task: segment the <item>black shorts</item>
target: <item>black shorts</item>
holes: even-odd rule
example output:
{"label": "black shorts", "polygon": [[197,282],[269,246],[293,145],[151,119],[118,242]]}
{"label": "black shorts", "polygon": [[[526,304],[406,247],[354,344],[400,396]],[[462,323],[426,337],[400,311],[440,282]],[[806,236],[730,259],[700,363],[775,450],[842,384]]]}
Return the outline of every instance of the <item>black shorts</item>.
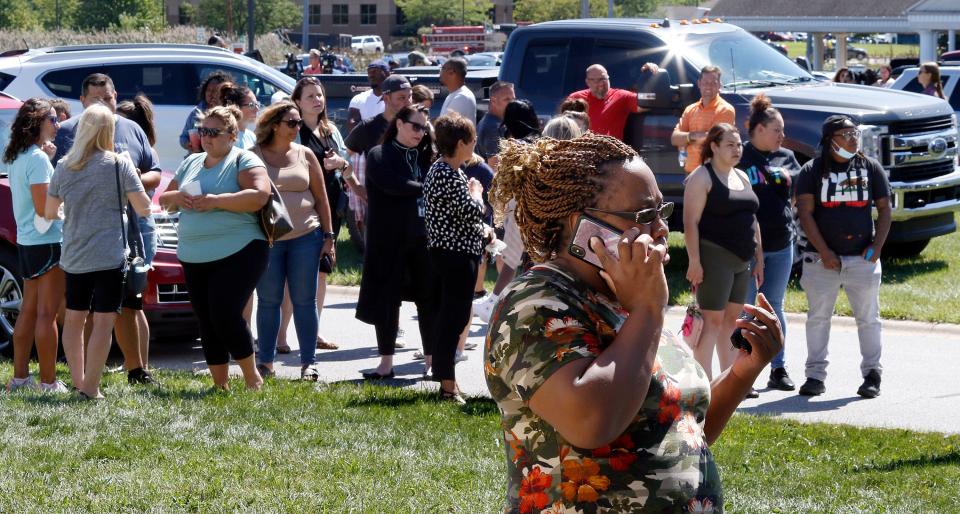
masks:
{"label": "black shorts", "polygon": [[99,313],[119,313],[124,294],[124,274],[121,268],[84,273],[66,273],[66,309],[81,311],[91,311]]}
{"label": "black shorts", "polygon": [[61,243],[48,243],[50,244],[30,245],[17,245],[19,266],[24,280],[36,279],[46,273],[59,264],[61,253]]}
{"label": "black shorts", "polygon": [[132,295],[128,295],[123,298],[121,303],[121,307],[123,308],[142,311],[143,309],[143,295],[142,293],[136,296]]}

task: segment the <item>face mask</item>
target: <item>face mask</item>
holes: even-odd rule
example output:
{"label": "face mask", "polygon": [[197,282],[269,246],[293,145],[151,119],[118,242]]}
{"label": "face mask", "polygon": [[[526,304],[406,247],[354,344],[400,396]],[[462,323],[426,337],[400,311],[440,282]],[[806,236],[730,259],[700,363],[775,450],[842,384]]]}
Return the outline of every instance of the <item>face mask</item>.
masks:
{"label": "face mask", "polygon": [[838,156],[846,160],[849,160],[856,156],[856,152],[850,152],[844,148],[839,146],[834,142],[832,142],[832,146],[834,151],[836,152]]}

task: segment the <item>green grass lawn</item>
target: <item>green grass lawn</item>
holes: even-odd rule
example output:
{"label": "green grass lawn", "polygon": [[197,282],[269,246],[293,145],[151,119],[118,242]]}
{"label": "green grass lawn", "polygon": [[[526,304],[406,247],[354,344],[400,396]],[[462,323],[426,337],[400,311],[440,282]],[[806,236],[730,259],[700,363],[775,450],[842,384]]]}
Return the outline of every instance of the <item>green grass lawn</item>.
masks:
{"label": "green grass lawn", "polygon": [[[132,389],[119,373],[106,376],[103,402],[85,402],[66,395],[50,396],[29,392],[0,396],[0,512],[443,512],[492,513],[499,509],[504,491],[503,454],[496,404],[486,399],[471,399],[465,407],[436,403],[429,394],[409,389],[338,384],[317,388],[310,383],[270,380],[261,392],[244,392],[240,380],[233,381],[234,393],[211,392],[209,378],[186,373],[157,371],[163,390]],[[727,512],[957,512],[960,508],[960,437],[826,425],[812,425],[737,414],[714,449],[724,483]],[[2,362],[0,376],[10,376],[10,364]]]}
{"label": "green grass lawn", "polygon": [[[870,44],[848,43],[848,47],[854,46],[865,49],[870,59],[876,59],[888,61],[892,58],[901,57],[917,57],[919,54],[919,46],[915,45],[891,44]],[[789,57],[793,58],[806,55],[806,42],[801,41],[797,42],[778,42],[787,48]]]}
{"label": "green grass lawn", "polygon": [[[881,286],[881,316],[886,319],[905,319],[935,322],[960,323],[960,275],[956,271],[960,266],[960,232],[935,238],[919,257],[906,259],[882,258],[883,282]],[[684,305],[690,301],[689,285],[685,278],[687,263],[682,234],[674,232],[670,237],[670,250],[672,261],[667,267],[667,276],[671,294],[670,303],[674,305]],[[338,266],[331,278],[331,283],[341,285],[358,285],[361,271],[360,255],[350,243],[344,228],[338,241]],[[807,312],[806,296],[795,279],[790,283],[785,301],[785,310],[792,312]],[[852,313],[845,295],[841,293],[836,312],[844,316]],[[486,274],[486,288],[491,291],[496,278],[495,272],[491,267]]]}

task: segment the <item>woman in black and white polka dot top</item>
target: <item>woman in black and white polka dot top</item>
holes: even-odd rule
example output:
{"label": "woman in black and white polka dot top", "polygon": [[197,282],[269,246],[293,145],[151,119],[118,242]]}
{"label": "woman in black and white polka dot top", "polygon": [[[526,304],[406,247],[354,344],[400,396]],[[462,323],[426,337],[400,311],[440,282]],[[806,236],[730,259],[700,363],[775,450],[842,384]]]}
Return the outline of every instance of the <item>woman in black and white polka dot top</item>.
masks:
{"label": "woman in black and white polka dot top", "polygon": [[454,361],[456,348],[460,335],[470,318],[474,286],[485,234],[490,230],[483,222],[484,205],[482,197],[483,187],[476,179],[469,179],[459,167],[472,156],[476,140],[475,128],[470,121],[455,112],[440,117],[434,124],[436,147],[441,157],[431,166],[423,185],[430,263],[440,283],[435,344],[432,362],[434,379],[441,382],[441,398],[463,403],[455,379]]}

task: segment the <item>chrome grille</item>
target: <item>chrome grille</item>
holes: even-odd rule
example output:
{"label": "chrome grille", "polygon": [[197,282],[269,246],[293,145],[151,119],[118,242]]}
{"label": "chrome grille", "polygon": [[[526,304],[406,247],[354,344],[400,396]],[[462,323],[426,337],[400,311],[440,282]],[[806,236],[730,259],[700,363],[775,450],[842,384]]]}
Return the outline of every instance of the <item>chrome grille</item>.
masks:
{"label": "chrome grille", "polygon": [[189,302],[189,296],[186,284],[179,283],[181,284],[158,284],[157,289],[158,303],[178,303]]}
{"label": "chrome grille", "polygon": [[890,132],[900,135],[906,135],[946,130],[952,128],[952,119],[950,115],[945,116],[916,120],[912,120],[895,122],[890,124]]}
{"label": "chrome grille", "polygon": [[160,212],[153,215],[160,247],[167,248],[176,248],[178,243],[177,225],[178,221],[178,217],[177,213],[164,213]]}

